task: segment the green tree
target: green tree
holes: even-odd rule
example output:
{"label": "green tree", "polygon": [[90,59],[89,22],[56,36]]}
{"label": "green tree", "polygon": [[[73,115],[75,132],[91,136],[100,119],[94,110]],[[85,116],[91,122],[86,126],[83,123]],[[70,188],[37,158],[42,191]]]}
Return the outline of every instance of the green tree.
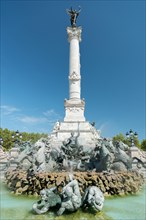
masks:
{"label": "green tree", "polygon": [[123,134],[121,133],[119,133],[119,134],[113,137],[113,142],[120,141],[124,142],[125,138]]}
{"label": "green tree", "polygon": [[142,139],[141,145],[141,149],[145,151],[146,151],[146,139],[144,139],[143,141]]}
{"label": "green tree", "polygon": [[12,137],[12,132],[7,129],[1,129],[0,127],[0,135],[3,139],[3,146],[4,150],[9,150],[12,146],[13,144],[12,139],[11,135]]}
{"label": "green tree", "polygon": [[121,141],[129,146],[130,146],[130,143],[125,137],[122,133],[119,133],[119,134],[113,137],[113,142],[115,143],[117,141]]}
{"label": "green tree", "polygon": [[136,147],[141,148],[141,145],[139,140],[138,137],[134,137],[134,143]]}

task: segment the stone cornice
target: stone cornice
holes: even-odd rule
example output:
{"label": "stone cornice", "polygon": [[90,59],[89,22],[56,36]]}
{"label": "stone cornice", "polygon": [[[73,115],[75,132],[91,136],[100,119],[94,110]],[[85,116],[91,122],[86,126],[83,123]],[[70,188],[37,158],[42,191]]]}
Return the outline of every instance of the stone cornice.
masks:
{"label": "stone cornice", "polygon": [[84,108],[85,104],[85,103],[84,99],[80,100],[80,102],[76,101],[78,102],[75,103],[70,100],[65,99],[64,101],[64,105],[65,107],[74,108]]}

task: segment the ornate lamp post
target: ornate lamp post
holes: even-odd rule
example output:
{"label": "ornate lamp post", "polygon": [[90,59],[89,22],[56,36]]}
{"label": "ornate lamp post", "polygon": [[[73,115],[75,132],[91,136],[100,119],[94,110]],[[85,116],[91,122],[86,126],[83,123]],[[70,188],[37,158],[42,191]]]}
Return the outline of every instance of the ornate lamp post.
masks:
{"label": "ornate lamp post", "polygon": [[131,147],[134,147],[135,146],[134,142],[134,138],[138,137],[138,136],[137,132],[133,132],[131,128],[130,131],[126,133],[126,136],[129,141],[130,141],[131,145]]}
{"label": "ornate lamp post", "polygon": [[12,137],[14,144],[13,148],[10,150],[10,166],[11,168],[15,168],[17,165],[17,161],[19,153],[19,145],[21,142],[22,136],[21,132],[20,134],[18,130],[14,133],[16,134],[12,134]]}
{"label": "ornate lamp post", "polygon": [[12,134],[12,138],[14,143],[15,143],[15,148],[17,146],[18,148],[18,144],[19,145],[21,141],[20,140],[22,139],[22,135],[23,134],[19,133],[18,129],[15,133],[16,134]]}

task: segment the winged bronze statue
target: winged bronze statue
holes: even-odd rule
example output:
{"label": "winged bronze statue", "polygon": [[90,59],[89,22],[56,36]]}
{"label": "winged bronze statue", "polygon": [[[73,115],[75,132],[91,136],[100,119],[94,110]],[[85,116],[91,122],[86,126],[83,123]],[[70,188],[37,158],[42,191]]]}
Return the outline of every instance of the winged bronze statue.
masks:
{"label": "winged bronze statue", "polygon": [[79,10],[78,11],[74,9],[72,9],[72,6],[70,9],[66,9],[67,13],[70,17],[71,26],[74,27],[76,27],[76,23],[77,17],[78,17],[80,12],[81,12],[81,9],[79,5]]}

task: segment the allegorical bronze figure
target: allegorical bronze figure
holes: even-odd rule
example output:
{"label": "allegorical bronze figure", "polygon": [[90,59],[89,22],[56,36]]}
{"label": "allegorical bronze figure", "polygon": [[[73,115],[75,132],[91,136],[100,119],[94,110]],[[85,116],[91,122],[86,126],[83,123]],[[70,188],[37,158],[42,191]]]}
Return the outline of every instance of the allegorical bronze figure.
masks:
{"label": "allegorical bronze figure", "polygon": [[76,27],[76,21],[79,14],[81,10],[80,6],[78,11],[73,9],[72,10],[72,6],[70,10],[68,9],[66,9],[66,10],[70,17],[71,26],[74,27]]}

